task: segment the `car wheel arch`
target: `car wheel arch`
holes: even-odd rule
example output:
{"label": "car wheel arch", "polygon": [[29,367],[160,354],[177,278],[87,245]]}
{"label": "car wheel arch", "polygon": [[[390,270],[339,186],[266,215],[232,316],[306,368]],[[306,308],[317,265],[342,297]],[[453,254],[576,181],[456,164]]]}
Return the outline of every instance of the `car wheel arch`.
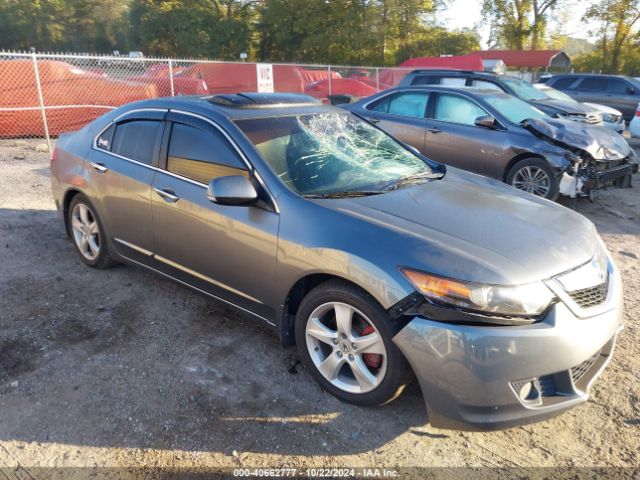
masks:
{"label": "car wheel arch", "polygon": [[[531,152],[522,152],[511,159],[507,164],[503,172],[502,179],[503,182],[506,182],[508,174],[514,165],[520,161],[531,158],[539,159],[548,162],[546,158],[542,155]],[[551,163],[550,165],[555,168]]]}
{"label": "car wheel arch", "polygon": [[79,194],[83,193],[82,191],[76,188],[69,188],[65,193],[63,198],[62,207],[63,216],[65,228],[67,235],[71,237],[71,233],[68,219],[69,213],[69,207],[74,197]]}
{"label": "car wheel arch", "polygon": [[304,297],[314,288],[319,285],[328,281],[339,281],[352,286],[360,290],[369,296],[372,300],[381,305],[379,301],[365,288],[350,280],[335,274],[319,273],[310,273],[301,278],[292,286],[287,295],[283,306],[280,325],[280,337],[283,345],[288,348],[295,346],[295,334],[294,330],[295,318],[296,313]]}

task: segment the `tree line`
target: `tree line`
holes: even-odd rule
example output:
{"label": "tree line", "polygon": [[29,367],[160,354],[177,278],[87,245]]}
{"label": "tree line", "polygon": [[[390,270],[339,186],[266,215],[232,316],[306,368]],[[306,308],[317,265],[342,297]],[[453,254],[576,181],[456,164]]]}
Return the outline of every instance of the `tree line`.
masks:
{"label": "tree line", "polygon": [[[460,55],[480,49],[480,39],[477,29],[449,30],[442,24],[452,0],[0,0],[0,48],[103,53],[117,51],[142,50],[146,55],[238,60],[240,53],[247,53],[249,60],[280,62],[297,62],[366,65],[395,65],[414,56]],[[558,48],[570,50],[575,44],[581,47],[573,53],[574,64],[582,69],[610,72],[634,72],[640,65],[640,38],[636,30],[640,20],[640,0],[480,0],[483,15],[477,22],[490,27],[489,48],[524,49]],[[594,25],[595,45],[575,40],[562,31],[564,13],[584,1],[591,3],[584,18],[585,25]],[[549,29],[549,19],[553,16],[555,29]]]}

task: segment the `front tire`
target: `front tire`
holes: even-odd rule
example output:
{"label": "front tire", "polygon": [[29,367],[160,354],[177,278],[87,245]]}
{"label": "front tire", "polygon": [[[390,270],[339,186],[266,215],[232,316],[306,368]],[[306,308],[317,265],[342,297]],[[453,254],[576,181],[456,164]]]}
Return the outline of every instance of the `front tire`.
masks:
{"label": "front tire", "polygon": [[305,296],[296,314],[295,327],[296,341],[303,363],[318,383],[331,394],[344,401],[363,406],[378,406],[389,402],[398,397],[411,378],[411,370],[406,360],[392,340],[397,331],[387,313],[372,297],[356,287],[344,282],[331,280],[317,286]]}
{"label": "front tire", "polygon": [[113,266],[116,262],[111,256],[108,247],[105,230],[93,206],[84,194],[77,194],[72,200],[69,206],[67,219],[70,233],[76,250],[81,259],[85,264],[94,268],[104,269]]}
{"label": "front tire", "polygon": [[544,160],[537,158],[527,158],[516,163],[508,172],[506,178],[506,183],[516,188],[553,201],[557,199],[559,192],[559,181],[550,165]]}

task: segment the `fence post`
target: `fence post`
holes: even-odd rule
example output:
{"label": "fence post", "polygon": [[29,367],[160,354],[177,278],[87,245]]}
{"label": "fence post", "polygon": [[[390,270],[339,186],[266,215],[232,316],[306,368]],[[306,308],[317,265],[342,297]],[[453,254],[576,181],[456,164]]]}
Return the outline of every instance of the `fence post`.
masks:
{"label": "fence post", "polygon": [[51,143],[48,126],[45,108],[42,90],[38,66],[37,62],[36,53],[32,53],[32,57],[34,69],[35,79],[39,101],[44,131],[47,143],[49,154],[52,150],[51,147]]}
{"label": "fence post", "polygon": [[175,95],[174,87],[173,68],[172,61],[170,58],[168,61],[169,71],[170,85],[170,89],[171,95],[173,98]]}
{"label": "fence post", "polygon": [[376,67],[376,89],[378,93],[380,90],[380,83],[379,72],[379,68]]}
{"label": "fence post", "polygon": [[328,94],[329,96],[332,95],[332,72],[330,64],[328,67]]}

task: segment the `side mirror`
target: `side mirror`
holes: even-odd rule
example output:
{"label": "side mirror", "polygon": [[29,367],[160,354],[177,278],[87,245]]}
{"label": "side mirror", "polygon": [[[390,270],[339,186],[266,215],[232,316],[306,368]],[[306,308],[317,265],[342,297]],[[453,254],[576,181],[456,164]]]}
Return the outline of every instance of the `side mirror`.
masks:
{"label": "side mirror", "polygon": [[628,94],[632,95],[636,93],[636,88],[632,86],[630,86],[626,88]]}
{"label": "side mirror", "polygon": [[207,191],[207,196],[210,201],[222,205],[245,205],[257,200],[258,195],[252,183],[244,176],[239,175],[237,176],[225,176],[214,179],[209,183]]}
{"label": "side mirror", "polygon": [[477,117],[473,123],[477,126],[482,127],[490,129],[496,129],[497,127],[496,119],[493,116],[489,115],[482,115],[484,116]]}

